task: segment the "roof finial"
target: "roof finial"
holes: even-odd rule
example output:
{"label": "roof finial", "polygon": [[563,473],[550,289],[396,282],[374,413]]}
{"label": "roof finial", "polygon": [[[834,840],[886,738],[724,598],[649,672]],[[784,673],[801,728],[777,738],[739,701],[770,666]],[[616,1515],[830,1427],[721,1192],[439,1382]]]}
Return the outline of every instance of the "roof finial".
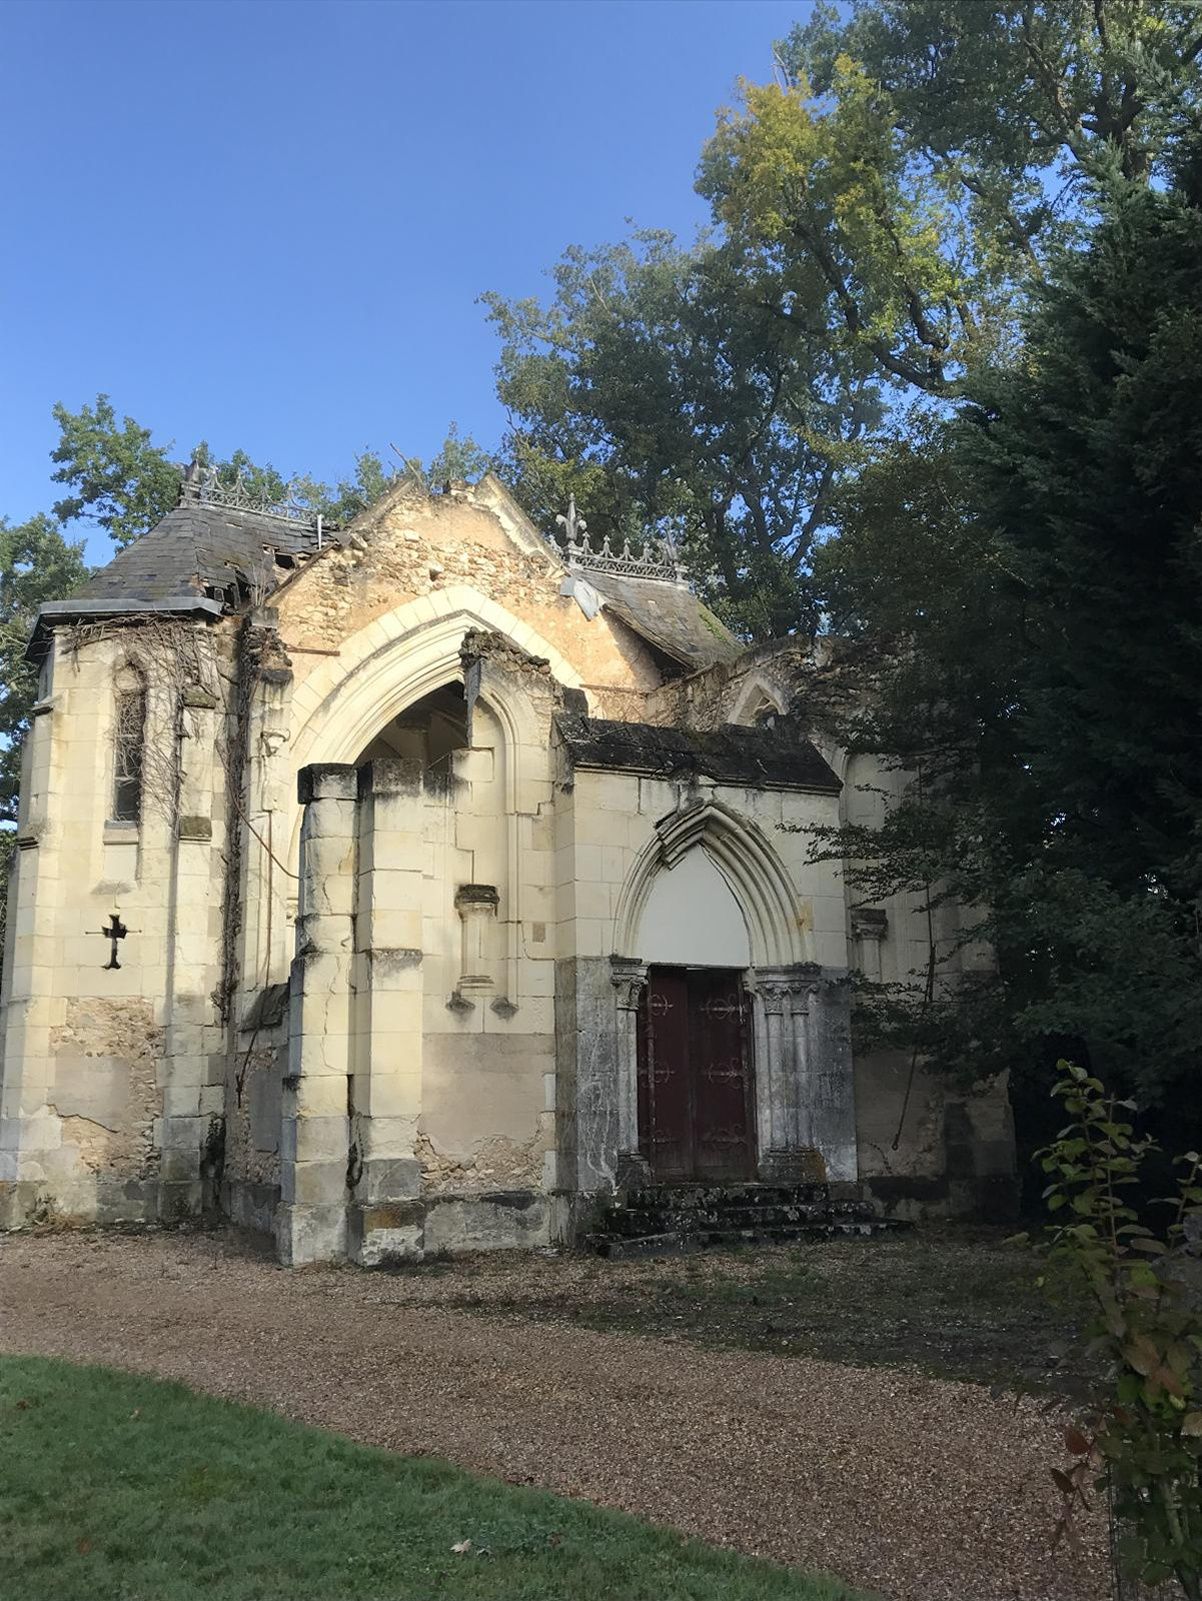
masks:
{"label": "roof finial", "polygon": [[592,572],[608,572],[621,576],[672,580],[680,584],[685,583],[685,574],[672,545],[663,539],[650,535],[643,536],[638,549],[632,549],[628,530],[624,535],[621,549],[615,549],[610,534],[606,532],[599,547],[589,540],[587,521],[578,513],[573,493],[566,514],[558,514],[554,520],[563,533],[563,544],[552,538],[550,542],[569,567]]}
{"label": "roof finial", "polygon": [[556,515],[556,523],[564,530],[566,547],[569,554],[581,552],[585,547],[585,536],[587,532],[587,522],[583,517],[578,515],[574,495],[570,493],[568,513]]}

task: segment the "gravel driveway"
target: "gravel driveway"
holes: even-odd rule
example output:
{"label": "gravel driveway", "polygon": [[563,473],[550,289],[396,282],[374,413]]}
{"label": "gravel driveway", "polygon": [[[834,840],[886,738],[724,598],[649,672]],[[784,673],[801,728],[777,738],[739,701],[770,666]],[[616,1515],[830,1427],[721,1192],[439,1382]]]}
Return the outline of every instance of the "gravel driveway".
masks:
{"label": "gravel driveway", "polygon": [[[704,1349],[680,1339],[643,1337],[450,1309],[457,1272],[392,1276],[352,1270],[283,1271],[229,1235],[151,1234],[140,1236],[86,1234],[0,1237],[0,1350],[89,1360],[170,1377],[399,1451],[442,1456],[473,1470],[613,1506],[750,1554],[826,1569],[895,1601],[1094,1601],[1107,1594],[1098,1529],[1089,1529],[1085,1559],[1049,1550],[1056,1505],[1047,1467],[1061,1461],[1058,1427],[1035,1404],[896,1370],[852,1368],[802,1357]],[[498,1272],[571,1273],[572,1264],[510,1258]]]}

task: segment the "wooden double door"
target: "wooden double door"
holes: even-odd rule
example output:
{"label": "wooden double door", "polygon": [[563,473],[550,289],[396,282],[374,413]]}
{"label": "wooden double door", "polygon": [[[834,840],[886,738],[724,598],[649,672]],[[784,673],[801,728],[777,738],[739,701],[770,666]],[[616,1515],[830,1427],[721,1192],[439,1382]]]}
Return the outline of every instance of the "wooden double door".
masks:
{"label": "wooden double door", "polygon": [[638,1038],[638,1090],[639,1148],[656,1182],[735,1182],[755,1176],[754,1105],[747,1002],[741,973],[733,970],[652,966],[649,971],[640,1011]]}

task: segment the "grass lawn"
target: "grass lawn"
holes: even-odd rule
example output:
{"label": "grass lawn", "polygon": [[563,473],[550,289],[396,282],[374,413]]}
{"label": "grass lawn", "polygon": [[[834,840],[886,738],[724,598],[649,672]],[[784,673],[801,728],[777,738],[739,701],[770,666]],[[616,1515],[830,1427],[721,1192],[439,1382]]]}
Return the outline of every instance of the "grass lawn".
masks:
{"label": "grass lawn", "polygon": [[6,1601],[364,1601],[585,1601],[854,1601],[838,1582],[744,1559],[584,1503],[477,1478],[436,1460],[399,1457],[255,1410],[195,1394],[182,1386],[35,1358],[0,1358],[0,1593]]}

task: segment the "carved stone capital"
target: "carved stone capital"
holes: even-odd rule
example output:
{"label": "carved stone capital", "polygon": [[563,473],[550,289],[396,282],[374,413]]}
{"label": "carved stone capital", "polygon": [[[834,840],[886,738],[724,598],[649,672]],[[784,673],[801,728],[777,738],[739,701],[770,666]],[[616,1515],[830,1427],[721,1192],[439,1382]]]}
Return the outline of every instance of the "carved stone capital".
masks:
{"label": "carved stone capital", "polygon": [[759,996],[764,1012],[770,1016],[782,1016],[792,994],[788,986],[780,983],[761,983],[756,986],[755,993]]}
{"label": "carved stone capital", "polygon": [[634,1012],[638,1010],[647,981],[647,964],[635,960],[611,956],[611,981],[616,989],[618,1010]]}
{"label": "carved stone capital", "polygon": [[821,970],[813,964],[797,964],[791,966],[753,969],[745,982],[749,993],[759,997],[764,1013],[770,1016],[781,1016],[787,1011],[793,1015],[804,1015],[808,1010],[810,999],[821,987]]}

